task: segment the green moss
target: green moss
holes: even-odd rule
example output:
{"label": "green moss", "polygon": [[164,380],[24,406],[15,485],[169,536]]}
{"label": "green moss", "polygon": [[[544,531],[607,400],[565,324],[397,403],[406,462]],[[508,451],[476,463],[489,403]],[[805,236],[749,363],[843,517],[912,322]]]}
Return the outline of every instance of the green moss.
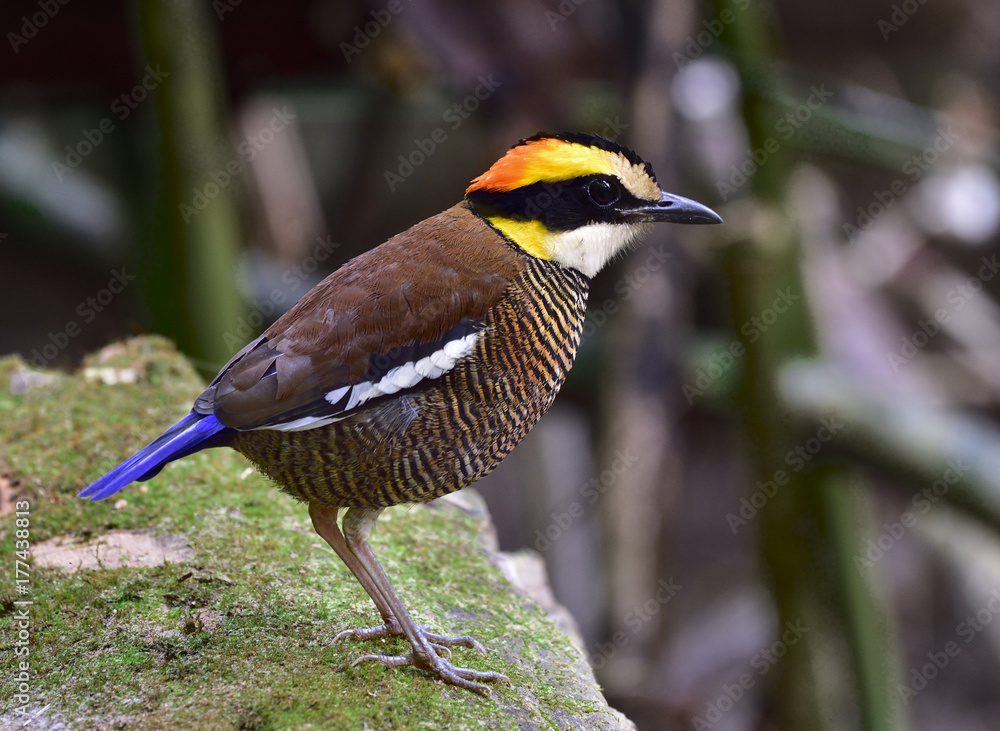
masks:
{"label": "green moss", "polygon": [[[92,503],[74,497],[78,491],[182,417],[204,384],[165,339],[143,338],[109,348],[87,360],[85,368],[134,369],[138,382],[109,385],[83,375],[25,379],[26,365],[14,358],[0,359],[0,457],[17,499],[29,502],[31,544],[57,536],[94,537],[116,528],[182,536],[192,555],[183,563],[66,573],[37,567],[30,575],[30,691],[33,707],[74,729],[103,726],[268,729],[313,728],[619,728],[622,720],[608,712],[580,655],[534,603],[516,592],[490,561],[479,540],[481,522],[452,507],[401,506],[386,511],[372,540],[373,548],[417,621],[445,634],[472,634],[487,647],[487,655],[457,648],[452,661],[472,668],[500,670],[513,685],[496,687],[492,700],[439,683],[420,670],[350,663],[365,652],[405,653],[409,647],[401,640],[331,644],[341,629],[374,624],[378,617],[368,597],[322,539],[313,532],[304,506],[283,495],[231,450],[211,450],[173,464],[148,483],[132,485],[108,501]],[[1,590],[0,637],[16,638],[16,586],[12,569]],[[14,515],[0,516],[0,545],[9,557],[15,548]],[[4,678],[14,677],[18,657],[5,651],[0,661]],[[15,706],[11,684],[4,685],[4,712]]]}

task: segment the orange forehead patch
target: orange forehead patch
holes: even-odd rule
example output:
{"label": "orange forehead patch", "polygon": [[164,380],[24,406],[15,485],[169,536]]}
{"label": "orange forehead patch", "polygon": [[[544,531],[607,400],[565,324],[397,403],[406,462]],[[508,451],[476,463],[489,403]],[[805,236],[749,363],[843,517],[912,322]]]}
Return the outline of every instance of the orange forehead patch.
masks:
{"label": "orange forehead patch", "polygon": [[611,154],[606,151],[554,138],[544,138],[513,147],[485,173],[475,178],[467,189],[466,194],[477,190],[501,192],[511,190],[538,182],[553,182],[586,175],[615,173]]}

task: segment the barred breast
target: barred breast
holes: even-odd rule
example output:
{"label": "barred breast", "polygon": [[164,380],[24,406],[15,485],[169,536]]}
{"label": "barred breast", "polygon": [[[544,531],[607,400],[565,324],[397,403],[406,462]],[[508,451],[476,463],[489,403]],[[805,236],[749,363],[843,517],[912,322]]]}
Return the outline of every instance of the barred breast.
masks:
{"label": "barred breast", "polygon": [[342,420],[317,428],[292,432],[269,430],[238,432],[232,445],[293,497],[333,507],[385,507],[399,503],[427,501],[469,485],[489,473],[515,447],[550,406],[572,365],[580,340],[589,280],[577,271],[530,256],[528,264],[488,314],[473,352],[426,388],[384,399]]}

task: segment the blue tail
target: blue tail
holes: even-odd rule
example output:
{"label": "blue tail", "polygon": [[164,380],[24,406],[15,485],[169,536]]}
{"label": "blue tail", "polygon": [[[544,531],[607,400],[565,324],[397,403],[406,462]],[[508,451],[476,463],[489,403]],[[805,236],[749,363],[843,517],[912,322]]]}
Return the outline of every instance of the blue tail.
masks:
{"label": "blue tail", "polygon": [[134,455],[78,493],[78,497],[88,497],[93,501],[105,499],[134,481],[144,481],[156,475],[165,464],[205,448],[218,446],[218,440],[212,438],[227,428],[214,416],[192,412]]}

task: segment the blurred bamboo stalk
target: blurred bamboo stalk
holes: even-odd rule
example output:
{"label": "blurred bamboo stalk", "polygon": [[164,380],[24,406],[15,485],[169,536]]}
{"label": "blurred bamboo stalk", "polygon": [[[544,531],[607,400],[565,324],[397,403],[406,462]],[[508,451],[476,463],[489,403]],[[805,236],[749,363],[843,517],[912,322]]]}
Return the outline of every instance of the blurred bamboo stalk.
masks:
{"label": "blurred bamboo stalk", "polygon": [[[867,729],[900,728],[902,716],[894,686],[896,663],[887,610],[851,562],[860,547],[859,518],[866,512],[865,495],[850,490],[852,476],[844,467],[825,465],[800,471],[789,469],[787,456],[818,428],[815,423],[801,431],[780,399],[777,384],[780,366],[792,360],[816,357],[816,343],[800,271],[800,244],[794,222],[786,215],[787,182],[793,172],[788,147],[778,148],[751,179],[756,198],[746,209],[734,208],[726,223],[738,236],[728,251],[727,271],[734,329],[743,336],[746,369],[737,397],[756,485],[779,485],[761,512],[761,548],[765,574],[769,575],[778,613],[777,640],[783,641],[786,653],[776,666],[774,726],[784,729],[816,729],[858,726]],[[763,148],[776,122],[776,109],[767,98],[776,81],[777,42],[765,19],[772,16],[767,5],[753,4],[734,14],[725,0],[715,0],[716,15],[726,12],[733,20],[722,31],[743,87],[743,113],[751,149]],[[742,326],[768,311],[779,313],[763,335],[751,343]],[[794,304],[776,305],[783,292],[795,298]],[[784,638],[795,627],[795,642]]]}
{"label": "blurred bamboo stalk", "polygon": [[223,336],[237,328],[245,311],[235,282],[235,267],[241,242],[240,224],[236,204],[242,162],[234,156],[226,123],[220,57],[205,4],[191,0],[166,2],[140,0],[137,7],[139,37],[147,65],[163,78],[153,92],[159,135],[157,202],[142,266],[150,273],[144,291],[152,318],[152,329],[173,338],[179,346],[207,374],[213,373],[233,355]]}

